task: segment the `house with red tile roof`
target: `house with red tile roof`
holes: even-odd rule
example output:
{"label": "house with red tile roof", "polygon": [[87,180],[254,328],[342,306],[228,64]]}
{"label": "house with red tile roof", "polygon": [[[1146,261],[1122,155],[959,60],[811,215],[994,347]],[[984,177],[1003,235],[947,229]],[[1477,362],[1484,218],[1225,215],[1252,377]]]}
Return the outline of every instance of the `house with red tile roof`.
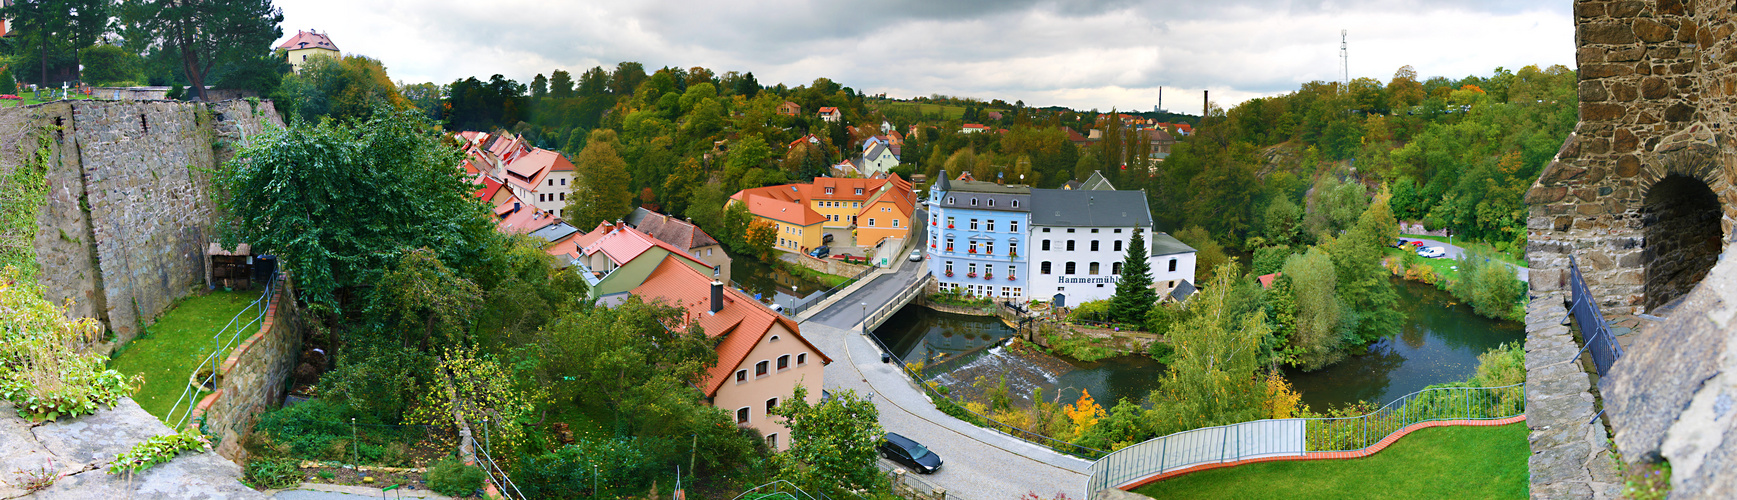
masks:
{"label": "house with red tile roof", "polygon": [[454,134],[462,143],[466,154],[464,166],[467,172],[475,171],[484,173],[503,183],[509,192],[522,202],[534,204],[535,208],[563,217],[576,177],[574,165],[560,152],[533,147],[520,137],[509,133],[493,133],[466,131]]}
{"label": "house with red tile roof", "polygon": [[842,114],[838,108],[834,107],[821,107],[818,112],[819,117],[827,122],[836,123],[842,119]]}
{"label": "house with red tile roof", "polygon": [[821,177],[808,184],[790,184],[742,190],[731,196],[732,203],[746,203],[756,218],[778,227],[779,239],[775,245],[776,249],[805,253],[821,244],[824,227],[854,229],[858,246],[872,246],[887,238],[902,238],[907,237],[916,200],[912,185],[897,175],[891,175],[884,178],[853,178]]}
{"label": "house with red tile roof", "polygon": [[534,206],[524,202],[516,197],[511,197],[505,202],[497,206],[493,210],[497,220],[497,232],[512,234],[528,234],[558,221],[557,217],[550,213],[539,210]]}
{"label": "house with red tile roof", "polygon": [[808,134],[791,142],[786,149],[794,149],[801,146],[805,142],[814,146],[824,149],[824,144],[821,139],[813,134]]}
{"label": "house with red tile roof", "polygon": [[964,134],[985,132],[991,130],[990,127],[981,124],[971,123],[967,123],[962,125],[960,133],[966,133]]}
{"label": "house with red tile roof", "polygon": [[277,49],[285,51],[287,60],[292,67],[292,71],[298,73],[304,64],[312,57],[340,57],[340,51],[330,39],[327,34],[314,31],[304,31],[298,30],[297,34],[278,46]]}
{"label": "house with red tile roof", "polygon": [[728,411],[738,426],[757,429],[774,450],[788,450],[790,442],[789,431],[782,418],[770,414],[771,410],[793,395],[795,386],[801,384],[809,389],[807,400],[818,404],[824,381],[824,367],[833,360],[804,337],[795,321],[776,312],[709,273],[694,268],[673,254],[655,260],[655,266],[630,293],[644,300],[678,306],[686,310],[683,327],[695,323],[710,337],[717,339],[718,362],[695,384],[703,393],[708,404]]}
{"label": "house with red tile roof", "polygon": [[661,241],[626,225],[604,224],[588,235],[589,243],[576,250],[577,258],[571,261],[590,285],[590,297],[596,299],[608,295],[626,292],[639,285],[664,256],[672,256],[687,266],[710,275],[713,267],[688,254],[685,250]]}

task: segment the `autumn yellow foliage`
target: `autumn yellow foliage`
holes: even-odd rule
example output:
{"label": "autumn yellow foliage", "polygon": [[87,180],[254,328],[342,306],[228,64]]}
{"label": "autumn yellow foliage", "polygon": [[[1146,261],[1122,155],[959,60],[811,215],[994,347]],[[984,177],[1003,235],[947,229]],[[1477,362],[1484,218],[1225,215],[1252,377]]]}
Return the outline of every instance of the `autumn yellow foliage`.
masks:
{"label": "autumn yellow foliage", "polygon": [[1096,424],[1103,417],[1107,415],[1106,411],[1094,401],[1087,390],[1082,390],[1081,396],[1076,403],[1063,406],[1063,412],[1073,424],[1072,434],[1067,440],[1071,441],[1083,435]]}

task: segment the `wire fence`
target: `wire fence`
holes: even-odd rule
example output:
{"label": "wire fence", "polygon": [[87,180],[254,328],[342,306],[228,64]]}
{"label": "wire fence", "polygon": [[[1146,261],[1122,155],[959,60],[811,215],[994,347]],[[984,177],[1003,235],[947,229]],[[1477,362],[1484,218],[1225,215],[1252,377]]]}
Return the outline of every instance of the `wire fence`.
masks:
{"label": "wire fence", "polygon": [[169,412],[164,415],[163,421],[175,429],[181,429],[189,419],[201,396],[216,389],[218,371],[231,349],[244,338],[244,333],[250,332],[262,322],[277,289],[277,284],[281,275],[274,271],[266,282],[264,291],[248,306],[238,313],[223,327],[218,329],[212,336],[212,350],[188,376],[188,383]]}
{"label": "wire fence", "polygon": [[1452,387],[1430,388],[1403,396],[1371,413],[1357,417],[1269,419],[1191,430],[1151,439],[1105,455],[1092,464],[1088,492],[1130,486],[1157,476],[1198,466],[1274,457],[1305,457],[1312,453],[1359,451],[1375,446],[1409,426],[1425,422],[1461,420],[1471,421],[1504,419],[1524,414],[1524,384],[1500,387]]}

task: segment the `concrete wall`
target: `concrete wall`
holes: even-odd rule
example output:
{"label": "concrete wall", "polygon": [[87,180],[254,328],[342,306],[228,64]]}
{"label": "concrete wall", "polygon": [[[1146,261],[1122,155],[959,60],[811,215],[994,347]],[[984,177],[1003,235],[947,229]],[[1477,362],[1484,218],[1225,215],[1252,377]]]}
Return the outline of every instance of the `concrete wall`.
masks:
{"label": "concrete wall", "polygon": [[35,155],[41,137],[48,136],[53,159],[47,177],[51,190],[37,223],[36,245],[41,282],[52,301],[74,300],[69,314],[99,319],[123,344],[177,300],[202,283],[204,268],[203,250],[212,238],[214,215],[207,172],[234,153],[231,147],[268,126],[282,126],[271,104],[230,101],[206,104],[169,101],[128,102],[106,101],[63,101],[0,111],[0,173],[5,173]]}
{"label": "concrete wall", "polygon": [[821,259],[798,253],[795,258],[796,263],[806,268],[823,273],[846,277],[853,277],[872,268],[871,266],[851,264],[838,259],[827,258]]}
{"label": "concrete wall", "polygon": [[238,463],[245,463],[246,451],[241,445],[252,429],[253,416],[281,404],[287,388],[285,383],[299,358],[304,324],[294,298],[293,284],[287,277],[280,280],[262,320],[260,330],[238,345],[218,368],[218,390],[202,399],[192,411],[192,420],[206,434],[220,437],[217,453]]}

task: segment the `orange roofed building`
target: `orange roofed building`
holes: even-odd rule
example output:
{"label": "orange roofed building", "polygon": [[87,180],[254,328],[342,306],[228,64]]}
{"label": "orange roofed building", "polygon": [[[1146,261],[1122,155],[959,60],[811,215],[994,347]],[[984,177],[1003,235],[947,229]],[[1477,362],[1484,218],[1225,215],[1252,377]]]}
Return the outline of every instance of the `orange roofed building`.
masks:
{"label": "orange roofed building", "polygon": [[769,411],[794,394],[794,387],[800,383],[809,389],[807,399],[812,404],[818,404],[824,377],[824,366],[832,361],[825,354],[802,336],[798,324],[739,291],[694,268],[676,255],[666,255],[657,260],[657,266],[632,293],[649,302],[660,302],[685,308],[685,321],[698,323],[708,337],[717,339],[718,363],[696,383],[712,406],[729,411],[738,426],[758,429],[773,449],[783,451],[789,448],[789,431],[782,418],[771,415]]}
{"label": "orange roofed building", "polygon": [[916,201],[912,185],[895,174],[884,178],[815,178],[811,184],[792,184],[746,189],[732,195],[730,203],[745,203],[754,217],[776,226],[778,238],[773,247],[778,250],[806,253],[820,246],[825,228],[847,228],[855,230],[855,241],[859,247],[872,247],[887,238],[905,238],[908,234]]}

